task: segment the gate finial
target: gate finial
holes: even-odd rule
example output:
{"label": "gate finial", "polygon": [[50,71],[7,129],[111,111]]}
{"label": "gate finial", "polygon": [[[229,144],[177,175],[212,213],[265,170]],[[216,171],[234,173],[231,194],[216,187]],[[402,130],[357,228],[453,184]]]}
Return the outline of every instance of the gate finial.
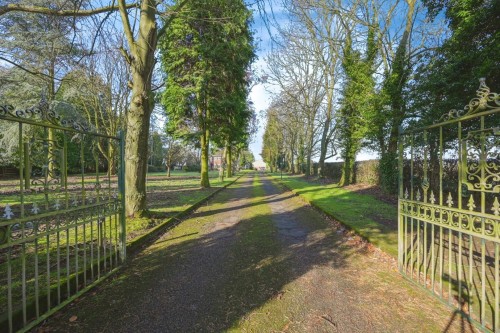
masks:
{"label": "gate finial", "polygon": [[469,101],[468,105],[467,105],[461,110],[453,109],[448,112],[439,119],[436,123],[445,122],[451,120],[456,119],[479,112],[484,111],[496,109],[500,108],[500,96],[498,93],[494,93],[490,92],[490,88],[486,84],[486,78],[480,78],[479,81],[480,85],[476,92],[476,97]]}

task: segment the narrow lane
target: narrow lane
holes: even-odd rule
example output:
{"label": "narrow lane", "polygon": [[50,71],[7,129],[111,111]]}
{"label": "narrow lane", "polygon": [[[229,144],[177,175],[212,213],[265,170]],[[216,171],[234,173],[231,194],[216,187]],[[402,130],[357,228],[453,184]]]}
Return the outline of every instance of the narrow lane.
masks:
{"label": "narrow lane", "polygon": [[[351,235],[346,235],[290,192],[286,191],[263,175],[244,176],[234,185],[222,192],[130,262],[122,274],[82,298],[48,321],[39,329],[45,332],[281,332],[442,332],[453,314],[436,300],[402,278],[395,270],[394,263],[378,251],[374,251]],[[460,318],[456,317],[449,332],[460,331]],[[469,325],[464,324],[465,331],[469,331]]]}

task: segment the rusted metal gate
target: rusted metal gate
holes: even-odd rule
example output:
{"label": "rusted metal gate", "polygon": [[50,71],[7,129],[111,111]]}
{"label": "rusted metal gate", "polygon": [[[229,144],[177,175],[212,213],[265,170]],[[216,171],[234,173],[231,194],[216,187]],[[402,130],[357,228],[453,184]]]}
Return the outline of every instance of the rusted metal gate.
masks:
{"label": "rusted metal gate", "polygon": [[463,110],[453,110],[444,115],[436,124],[423,128],[405,130],[400,136],[399,165],[400,169],[399,196],[399,251],[398,262],[401,273],[457,309],[456,314],[464,315],[466,320],[485,330],[500,331],[500,265],[500,96],[490,91],[482,79],[477,95]]}
{"label": "rusted metal gate", "polygon": [[[8,105],[0,105],[0,123],[1,133],[0,158],[10,160],[11,166],[18,170],[15,176],[0,178],[0,332],[10,332],[28,329],[48,316],[100,281],[116,269],[125,258],[125,237],[123,169],[123,136],[116,137],[96,133],[80,122],[66,120],[57,115],[43,99],[37,106],[20,110]],[[119,165],[117,176],[107,171],[116,170],[115,165]]]}

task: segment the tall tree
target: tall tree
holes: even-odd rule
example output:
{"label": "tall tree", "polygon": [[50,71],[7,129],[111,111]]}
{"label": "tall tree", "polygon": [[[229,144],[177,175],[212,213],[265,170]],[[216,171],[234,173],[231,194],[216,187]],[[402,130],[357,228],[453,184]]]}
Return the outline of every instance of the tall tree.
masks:
{"label": "tall tree", "polygon": [[[254,56],[252,38],[249,28],[251,13],[241,0],[195,0],[186,3],[167,27],[165,37],[161,42],[162,64],[167,76],[166,87],[162,100],[168,114],[170,130],[174,132],[180,137],[198,139],[201,149],[201,187],[209,187],[208,168],[209,142],[220,130],[231,126],[244,109],[241,105],[244,100],[246,71]],[[183,2],[179,2],[174,8],[180,6]]]}
{"label": "tall tree", "polygon": [[482,77],[486,78],[486,83],[491,87],[500,87],[500,64],[498,60],[500,52],[500,1],[469,0],[446,1],[442,0],[425,0],[424,3],[428,9],[428,18],[438,21],[444,17],[450,32],[447,39],[437,48],[427,53],[422,64],[418,69],[412,89],[413,111],[421,116],[421,120],[425,125],[437,119],[448,110],[457,108],[468,102],[467,98],[474,96],[478,85],[478,79]]}
{"label": "tall tree", "polygon": [[[0,18],[0,60],[9,67],[18,69],[9,71],[10,77],[9,85],[13,88],[14,94],[18,94],[19,98],[14,98],[11,102],[15,103],[15,107],[20,107],[25,104],[26,96],[18,93],[19,86],[31,89],[30,98],[35,94],[38,100],[43,96],[50,107],[54,107],[57,93],[61,85],[62,78],[76,65],[76,61],[81,55],[83,50],[82,46],[75,37],[78,22],[77,18],[63,17],[40,16],[30,13],[17,12]],[[76,1],[59,1],[33,0],[31,4],[41,6],[55,6],[66,9],[74,8]],[[54,175],[56,165],[49,159],[48,167],[50,176]],[[47,140],[55,141],[55,131],[49,128]],[[49,156],[52,152],[52,147],[49,147]],[[20,5],[28,3],[26,1],[21,1]]]}
{"label": "tall tree", "polygon": [[[31,4],[27,1],[19,3],[0,4],[0,16],[15,12],[24,12],[38,14],[53,17],[84,17],[119,11],[122,25],[127,44],[121,46],[122,53],[130,69],[132,79],[130,83],[132,94],[126,120],[127,130],[125,156],[126,191],[125,195],[127,215],[134,215],[146,209],[146,190],[145,183],[147,168],[147,148],[150,118],[153,107],[152,78],[156,61],[155,54],[158,38],[165,29],[173,15],[168,2],[149,0],[142,0],[135,3],[128,3],[124,0],[117,0],[117,6],[115,1],[110,0],[109,4],[102,7],[95,7],[81,1],[75,1],[70,9],[60,5]],[[176,5],[176,11],[189,1],[185,0]],[[163,27],[158,20],[160,16],[165,18]],[[103,20],[107,20],[110,15],[105,15]],[[137,23],[132,25],[133,20]]]}
{"label": "tall tree", "polygon": [[347,21],[343,20],[346,36],[343,54],[342,66],[345,73],[345,81],[342,102],[342,106],[339,113],[339,127],[341,134],[341,151],[343,160],[342,175],[339,184],[343,186],[354,183],[355,179],[355,167],[356,157],[361,148],[362,141],[365,137],[368,125],[367,120],[374,107],[375,81],[373,76],[375,69],[375,61],[377,53],[376,32],[377,23],[375,17],[368,28],[365,37],[366,42],[364,56],[360,51],[355,49],[353,43],[353,32]]}

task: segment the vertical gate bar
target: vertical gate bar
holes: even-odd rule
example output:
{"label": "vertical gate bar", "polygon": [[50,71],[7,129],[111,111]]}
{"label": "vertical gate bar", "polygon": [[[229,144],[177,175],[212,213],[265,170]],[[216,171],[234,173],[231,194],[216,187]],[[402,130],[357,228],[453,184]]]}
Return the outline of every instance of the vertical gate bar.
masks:
{"label": "vertical gate bar", "polygon": [[404,274],[407,275],[408,273],[408,260],[409,262],[408,253],[408,219],[405,215],[404,218]]}
{"label": "vertical gate bar", "polygon": [[[27,323],[27,303],[26,276],[26,245],[24,241],[22,244],[21,262],[22,260],[22,301],[23,323],[25,327]],[[23,223],[22,226],[22,238],[25,238],[25,223]]]}
{"label": "vertical gate bar", "polygon": [[[462,180],[460,175],[463,170],[463,164],[464,162],[462,154],[463,153],[462,130],[462,124],[460,120],[457,127],[458,133],[458,145],[460,160],[458,166],[458,187],[457,192],[458,200],[458,209],[462,211]],[[459,263],[457,280],[458,282],[458,294],[459,304],[461,301],[462,292],[461,269],[461,252],[459,248]],[[462,217],[460,213],[458,216],[458,226],[460,230],[462,229]],[[458,233],[459,239],[460,246],[461,244],[462,236],[461,232]]]}
{"label": "vertical gate bar", "polygon": [[[481,323],[484,327],[485,325],[485,320],[486,300],[486,271],[485,273],[486,264],[485,257],[486,247],[485,243],[486,243],[484,238],[482,238],[481,241],[481,277],[482,275],[481,282]],[[484,232],[484,222],[483,224],[483,234]]]}
{"label": "vertical gate bar", "polygon": [[124,131],[119,131],[120,145],[120,167],[118,183],[119,189],[120,211],[119,209],[120,227],[120,257],[122,264],[126,259],[126,233],[125,210],[125,162],[124,158],[125,154],[125,135]]}
{"label": "vertical gate bar", "polygon": [[93,212],[94,211],[90,210],[90,254],[91,276],[92,282],[93,282],[95,278],[94,269],[94,263],[95,265],[94,258],[94,229],[93,216]]}
{"label": "vertical gate bar", "polygon": [[[109,232],[109,247],[110,265],[110,269],[114,268],[113,267],[113,230],[112,215],[109,215],[108,218],[109,224],[108,222],[109,228],[108,226]],[[109,214],[109,210],[105,210],[107,211],[107,214]],[[115,262],[114,265],[117,266],[117,262]]]}
{"label": "vertical gate bar", "polygon": [[448,298],[449,304],[453,304],[452,301],[452,242],[453,234],[452,229],[448,229],[448,283]]}
{"label": "vertical gate bar", "polygon": [[75,230],[74,228],[75,234],[75,280],[76,284],[75,286],[76,294],[79,290],[79,256],[78,237],[78,221],[76,218],[74,222],[75,224]]}
{"label": "vertical gate bar", "polygon": [[20,197],[20,207],[21,211],[20,215],[22,219],[25,215],[24,198],[24,150],[25,145],[23,143],[23,123],[19,122],[19,135],[18,140],[19,148],[19,179],[20,185],[19,183]]}
{"label": "vertical gate bar", "polygon": [[27,297],[26,282],[27,284],[26,277],[26,244],[24,238],[25,240],[25,223],[21,223],[21,237],[23,241],[21,245],[21,273],[22,295],[22,304],[23,322],[24,327],[27,323]]}
{"label": "vertical gate bar", "polygon": [[[11,264],[12,256],[12,246],[8,246],[7,257],[7,284],[8,288],[7,293],[7,299],[9,329],[9,333],[13,333],[13,310],[12,289],[12,262]],[[7,241],[10,243],[10,236]]]}
{"label": "vertical gate bar", "polygon": [[495,242],[495,251],[494,255],[495,259],[495,284],[494,286],[495,290],[494,292],[495,296],[494,317],[494,330],[497,331],[500,329],[500,325],[499,321],[500,317],[499,312],[499,301],[500,303],[499,287],[499,243]]}
{"label": "vertical gate bar", "polygon": [[105,237],[109,240],[105,243],[110,247],[108,247],[109,265],[110,270],[114,269],[113,268],[113,264],[112,247],[112,234],[111,217],[107,216],[108,212],[107,209],[103,208],[106,214],[105,219],[104,217],[104,222],[107,226],[105,229],[109,231],[107,236]]}
{"label": "vertical gate bar", "polygon": [[417,227],[417,283],[420,283],[420,279],[421,267],[420,258],[421,248],[420,244],[421,242],[420,237],[421,231],[420,227],[421,221],[420,219],[416,219]]}
{"label": "vertical gate bar", "polygon": [[472,298],[473,278],[473,266],[474,260],[473,256],[474,248],[474,237],[471,235],[469,235],[469,281],[467,285],[468,291],[469,289],[469,300],[468,298],[469,304],[468,303],[469,310],[469,314],[471,317],[473,312],[472,303]]}
{"label": "vertical gate bar", "polygon": [[428,223],[426,222],[424,222],[424,229],[423,227],[424,238],[423,243],[424,241],[423,248],[423,260],[424,264],[423,271],[424,287],[426,287],[427,275],[427,265],[428,255],[427,257],[428,251],[428,247],[427,249],[428,244],[427,233],[427,229]]}
{"label": "vertical gate bar", "polygon": [[412,279],[413,279],[414,271],[414,237],[413,233],[414,229],[414,219],[412,218],[410,218],[410,225],[411,223],[410,232],[410,240],[411,238],[410,247],[410,274]]}
{"label": "vertical gate bar", "polygon": [[61,273],[60,262],[61,258],[60,247],[60,237],[61,239],[60,230],[60,222],[59,218],[56,218],[56,240],[57,254],[56,258],[57,276],[57,304],[61,304]]}
{"label": "vertical gate bar", "polygon": [[[439,128],[439,204],[441,208],[443,205],[443,162],[444,158],[443,139],[443,128],[441,125]],[[440,293],[440,297],[443,298],[443,228],[440,224],[439,231],[439,277]],[[440,217],[441,224],[443,220],[443,209],[440,209],[439,215]]]}
{"label": "vertical gate bar", "polygon": [[[27,322],[27,297],[26,282],[27,284],[26,275],[26,250],[25,231],[26,223],[22,221],[21,226],[21,237],[22,241],[21,248],[21,281],[22,303],[23,325],[26,326]],[[25,217],[24,186],[24,160],[23,127],[23,123],[19,122],[18,126],[19,126],[18,144],[19,154],[19,175],[20,207],[20,217],[23,218]]]}
{"label": "vertical gate bar", "polygon": [[95,208],[93,209],[96,209],[96,218],[97,238],[97,279],[100,279],[101,273],[101,269],[100,271],[101,265],[101,252],[102,236],[101,231],[102,233],[102,228],[99,221],[100,217],[99,211]]}
{"label": "vertical gate bar", "polygon": [[105,273],[107,270],[107,262],[106,239],[107,235],[106,234],[106,223],[105,212],[100,206],[99,208],[100,214],[99,223],[101,226],[101,233],[102,237],[101,241],[103,254],[104,267],[103,268]]}
{"label": "vertical gate bar", "polygon": [[69,221],[65,222],[67,223],[65,230],[66,236],[66,278],[67,294],[66,299],[70,297],[71,293],[70,286],[70,272],[71,274],[70,267],[70,230]]}
{"label": "vertical gate bar", "polygon": [[401,127],[399,127],[398,150],[398,169],[399,167],[398,178],[399,196],[398,205],[398,267],[400,272],[402,272],[403,266],[403,247],[402,249],[403,243],[403,218],[401,215],[401,205],[400,201],[403,197],[403,138],[401,135]]}
{"label": "vertical gate bar", "polygon": [[439,228],[439,276],[440,292],[439,294],[442,299],[443,297],[444,288],[443,283],[443,278],[444,266],[443,268],[444,262],[444,255],[443,250],[444,252],[443,245],[443,228],[441,225]]}
{"label": "vertical gate bar", "polygon": [[431,261],[431,275],[432,273],[431,280],[431,287],[433,294],[435,290],[435,288],[434,290],[435,284],[435,268],[436,264],[435,251],[435,231],[434,224],[431,224],[431,247],[432,245],[431,252],[431,258],[430,263]]}
{"label": "vertical gate bar", "polygon": [[50,221],[48,218],[46,221],[46,233],[47,231],[46,238],[46,262],[47,278],[46,276],[47,284],[46,286],[47,290],[47,310],[51,310],[51,296],[50,291],[51,280],[50,275],[51,277],[50,262],[50,236],[51,226]]}
{"label": "vertical gate bar", "polygon": [[458,301],[460,306],[461,306],[463,301],[462,296],[463,293],[462,288],[463,266],[462,268],[462,257],[463,237],[463,233],[459,231],[458,236],[458,258],[458,272],[457,276],[458,282]]}
{"label": "vertical gate bar", "polygon": [[39,266],[38,253],[38,223],[37,221],[37,225],[34,229],[34,237],[35,235],[34,244],[34,273],[35,295],[35,311],[37,320],[40,316],[39,295],[39,269],[38,264]]}
{"label": "vertical gate bar", "polygon": [[[481,323],[484,327],[486,324],[485,312],[486,310],[486,263],[485,257],[486,247],[486,242],[484,238],[486,225],[484,217],[481,217],[481,229],[483,237],[481,241],[482,263],[482,272],[481,270],[482,278],[482,288],[481,292],[482,296],[481,303]],[[480,138],[481,151],[479,164],[487,163],[488,152],[486,147],[485,140],[484,132],[482,132]],[[481,199],[481,213],[485,215],[485,204],[486,200],[484,191],[480,191]],[[485,168],[481,166],[481,180],[486,180]],[[480,116],[480,121],[481,131],[484,131],[484,116]]]}
{"label": "vertical gate bar", "polygon": [[[115,262],[117,266],[118,264],[118,244],[118,217],[115,210],[113,216],[113,220],[115,223]],[[111,204],[110,205],[111,207]]]}
{"label": "vertical gate bar", "polygon": [[87,285],[87,246],[88,248],[87,241],[87,237],[86,233],[87,233],[86,227],[87,221],[86,222],[84,218],[83,220],[82,228],[83,238],[83,281],[84,289]]}

